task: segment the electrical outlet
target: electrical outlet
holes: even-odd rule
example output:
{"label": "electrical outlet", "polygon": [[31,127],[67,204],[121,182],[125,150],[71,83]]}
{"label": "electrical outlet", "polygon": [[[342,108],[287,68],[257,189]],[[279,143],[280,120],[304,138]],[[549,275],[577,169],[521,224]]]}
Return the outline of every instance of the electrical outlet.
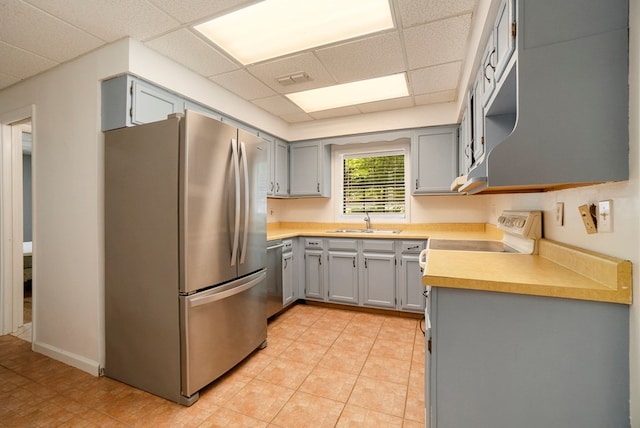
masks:
{"label": "electrical outlet", "polygon": [[588,234],[593,234],[597,232],[597,228],[594,215],[592,215],[592,211],[595,211],[595,205],[592,204],[591,206],[586,205],[582,205],[578,207],[583,222],[586,230]]}
{"label": "electrical outlet", "polygon": [[564,203],[562,202],[558,202],[556,203],[555,218],[555,224],[559,226],[563,226],[564,218]]}
{"label": "electrical outlet", "polygon": [[605,200],[599,202],[598,207],[598,232],[612,232],[612,211],[613,207],[612,200]]}

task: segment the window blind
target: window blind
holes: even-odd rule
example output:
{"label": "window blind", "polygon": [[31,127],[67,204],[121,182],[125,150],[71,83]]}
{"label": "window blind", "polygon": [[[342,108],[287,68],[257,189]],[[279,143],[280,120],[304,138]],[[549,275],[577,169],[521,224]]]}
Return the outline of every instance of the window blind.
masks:
{"label": "window blind", "polygon": [[404,154],[376,154],[364,155],[344,155],[343,160],[343,214],[368,213],[405,213],[405,165]]}

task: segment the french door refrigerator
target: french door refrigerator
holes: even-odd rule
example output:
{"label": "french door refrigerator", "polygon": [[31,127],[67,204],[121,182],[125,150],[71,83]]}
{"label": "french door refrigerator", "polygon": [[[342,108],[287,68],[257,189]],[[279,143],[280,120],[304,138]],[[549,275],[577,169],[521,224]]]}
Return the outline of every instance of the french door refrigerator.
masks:
{"label": "french door refrigerator", "polygon": [[163,121],[105,132],[105,375],[181,404],[190,405],[199,398],[198,391],[234,366],[256,349],[266,345],[266,185],[267,181],[266,144],[261,138],[196,112],[187,111],[182,115],[173,115]]}

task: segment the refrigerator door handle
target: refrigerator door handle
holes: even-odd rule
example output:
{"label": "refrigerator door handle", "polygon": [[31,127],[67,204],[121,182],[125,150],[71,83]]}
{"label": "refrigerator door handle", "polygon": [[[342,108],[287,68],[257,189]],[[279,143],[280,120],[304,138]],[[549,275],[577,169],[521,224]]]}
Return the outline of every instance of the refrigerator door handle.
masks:
{"label": "refrigerator door handle", "polygon": [[266,276],[266,272],[262,272],[255,278],[241,285],[230,288],[226,288],[223,286],[204,292],[200,295],[194,296],[187,298],[187,304],[189,308],[192,308],[204,305],[233,296],[251,288],[265,280]]}
{"label": "refrigerator door handle", "polygon": [[233,233],[234,237],[231,258],[231,266],[235,266],[237,258],[240,226],[240,182],[239,159],[237,143],[235,139],[231,139],[232,155],[232,160],[234,169],[235,187],[235,221]]}
{"label": "refrigerator door handle", "polygon": [[249,229],[250,198],[249,189],[249,177],[247,159],[246,147],[244,142],[240,142],[240,158],[241,158],[244,176],[244,203],[245,201],[244,210],[244,220],[243,239],[242,246],[240,250],[240,264],[244,263],[247,250],[247,245]]}

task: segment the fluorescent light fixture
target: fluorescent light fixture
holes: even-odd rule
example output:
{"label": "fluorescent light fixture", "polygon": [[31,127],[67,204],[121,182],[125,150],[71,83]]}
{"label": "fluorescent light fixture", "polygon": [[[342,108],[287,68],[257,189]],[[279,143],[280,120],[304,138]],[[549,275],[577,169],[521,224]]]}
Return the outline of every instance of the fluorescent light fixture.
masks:
{"label": "fluorescent light fixture", "polygon": [[342,84],[288,94],[285,95],[306,112],[312,112],[388,99],[403,97],[409,95],[407,87],[406,77],[404,73],[397,74]]}
{"label": "fluorescent light fixture", "polygon": [[194,28],[243,64],[250,64],[323,45],[361,36],[394,27],[388,0],[264,0],[257,3],[195,26]]}

